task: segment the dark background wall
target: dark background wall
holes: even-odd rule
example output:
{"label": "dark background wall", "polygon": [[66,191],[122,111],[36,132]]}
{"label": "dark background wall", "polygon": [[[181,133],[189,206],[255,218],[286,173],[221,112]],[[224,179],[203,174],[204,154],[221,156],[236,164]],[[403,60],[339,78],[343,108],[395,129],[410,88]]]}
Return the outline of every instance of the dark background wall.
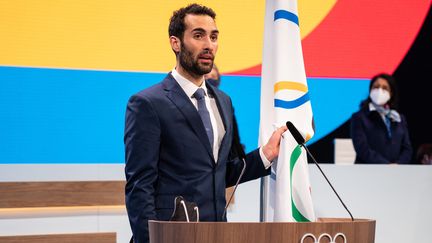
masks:
{"label": "dark background wall", "polygon": [[[399,102],[399,110],[406,116],[410,133],[410,136],[414,151],[412,163],[415,163],[415,154],[419,146],[424,143],[432,143],[432,42],[432,8],[430,8],[428,13],[419,33],[410,49],[401,63],[393,74],[398,84],[400,101]],[[326,163],[334,163],[334,138],[350,138],[350,121],[348,120],[328,135],[308,147],[319,162]]]}

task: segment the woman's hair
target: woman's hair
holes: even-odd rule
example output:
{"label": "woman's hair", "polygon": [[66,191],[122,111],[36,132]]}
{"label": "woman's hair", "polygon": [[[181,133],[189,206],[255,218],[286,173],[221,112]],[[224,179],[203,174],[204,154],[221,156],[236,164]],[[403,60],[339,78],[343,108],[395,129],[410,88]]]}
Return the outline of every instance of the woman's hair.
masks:
{"label": "woman's hair", "polygon": [[[394,78],[390,75],[386,73],[382,73],[375,75],[371,80],[369,86],[369,94],[371,90],[374,83],[380,78],[384,79],[388,82],[390,89],[390,94],[391,96],[389,101],[388,102],[390,109],[397,109],[398,107],[398,92],[396,82]],[[362,101],[360,105],[362,108],[367,107],[371,100],[369,96],[366,99]]]}
{"label": "woman's hair", "polygon": [[432,156],[432,143],[423,143],[425,144],[421,144],[418,149],[416,155],[416,161],[419,163],[421,163],[424,155]]}

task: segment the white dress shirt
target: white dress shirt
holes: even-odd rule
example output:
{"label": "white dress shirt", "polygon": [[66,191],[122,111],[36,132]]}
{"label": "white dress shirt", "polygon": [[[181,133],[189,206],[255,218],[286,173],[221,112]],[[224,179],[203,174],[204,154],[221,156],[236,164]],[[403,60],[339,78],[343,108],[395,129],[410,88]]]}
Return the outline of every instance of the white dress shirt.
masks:
{"label": "white dress shirt", "polygon": [[188,80],[181,75],[174,69],[172,71],[172,75],[192,102],[196,109],[198,109],[197,100],[193,96],[197,89],[202,88],[205,92],[205,103],[210,115],[210,119],[213,131],[213,153],[216,163],[218,159],[218,154],[221,142],[225,134],[225,130],[221,116],[219,112],[215,98],[209,95],[204,81],[199,87],[192,82]]}
{"label": "white dress shirt", "polygon": [[[192,95],[200,88],[204,89],[205,93],[205,101],[207,109],[208,109],[212,126],[214,138],[213,145],[213,153],[216,163],[218,159],[218,154],[221,142],[225,134],[225,130],[221,116],[219,111],[217,105],[216,101],[214,97],[208,94],[207,88],[205,84],[205,79],[199,87],[178,73],[174,67],[171,73],[174,78],[189,98],[196,109],[198,109],[197,100]],[[264,155],[260,147],[259,153],[265,167],[266,168],[270,167],[271,163]]]}

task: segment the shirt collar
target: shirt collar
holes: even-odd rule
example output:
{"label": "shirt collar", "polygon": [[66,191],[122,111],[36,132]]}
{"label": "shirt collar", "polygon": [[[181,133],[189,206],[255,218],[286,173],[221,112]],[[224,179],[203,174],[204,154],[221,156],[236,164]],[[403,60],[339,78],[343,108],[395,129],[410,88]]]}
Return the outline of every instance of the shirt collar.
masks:
{"label": "shirt collar", "polygon": [[370,102],[369,105],[369,111],[375,111],[376,109],[374,105]]}
{"label": "shirt collar", "polygon": [[188,97],[192,98],[194,93],[196,92],[198,88],[200,88],[204,89],[205,95],[207,95],[207,88],[205,84],[205,79],[203,82],[200,86],[195,85],[193,82],[187,79],[177,72],[175,68],[174,68],[171,73],[174,78],[184,91]]}

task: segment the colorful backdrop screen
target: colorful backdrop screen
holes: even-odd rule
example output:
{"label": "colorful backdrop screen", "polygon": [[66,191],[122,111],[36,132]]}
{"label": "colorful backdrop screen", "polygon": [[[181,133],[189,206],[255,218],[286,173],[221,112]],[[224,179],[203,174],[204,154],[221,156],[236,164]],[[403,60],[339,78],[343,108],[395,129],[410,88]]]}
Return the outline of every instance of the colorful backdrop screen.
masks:
{"label": "colorful backdrop screen", "polygon": [[[173,10],[186,5],[187,1],[58,1],[18,1],[0,1],[0,163],[124,163],[123,131],[125,110],[128,98],[133,94],[160,81],[175,66],[175,58],[169,46],[167,28],[169,18]],[[299,14],[304,56],[317,134],[309,143],[314,143],[346,121],[358,107],[360,101],[367,96],[369,78],[380,72],[394,72],[412,44],[424,20],[430,4],[429,0],[385,0],[379,1],[325,0],[321,1],[299,0]],[[252,4],[246,4],[242,1],[219,1],[202,1],[217,12],[216,22],[220,31],[219,50],[216,61],[223,75],[221,88],[232,97],[240,129],[242,141],[250,151],[257,146],[259,118],[260,80],[264,11],[264,1],[257,1]]]}

